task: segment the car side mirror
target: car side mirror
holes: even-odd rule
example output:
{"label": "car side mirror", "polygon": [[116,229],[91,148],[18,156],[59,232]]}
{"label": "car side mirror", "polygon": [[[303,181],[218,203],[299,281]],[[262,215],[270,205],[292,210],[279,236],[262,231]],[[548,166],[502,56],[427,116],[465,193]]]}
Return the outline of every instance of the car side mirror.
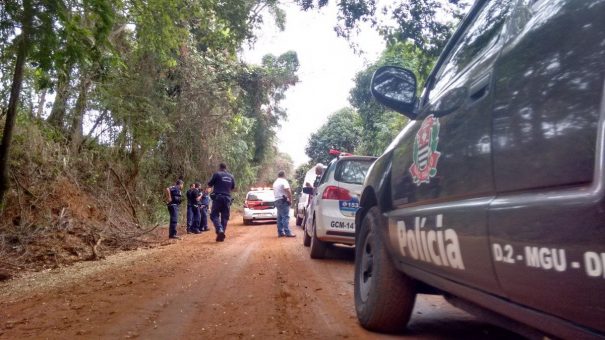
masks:
{"label": "car side mirror", "polygon": [[303,193],[310,195],[313,195],[314,191],[314,188],[312,187],[303,187],[303,190],[302,188]]}
{"label": "car side mirror", "polygon": [[382,66],[374,74],[371,83],[371,91],[376,100],[387,107],[401,113],[411,119],[417,118],[416,105],[416,94],[417,82],[414,73],[410,70],[394,66]]}

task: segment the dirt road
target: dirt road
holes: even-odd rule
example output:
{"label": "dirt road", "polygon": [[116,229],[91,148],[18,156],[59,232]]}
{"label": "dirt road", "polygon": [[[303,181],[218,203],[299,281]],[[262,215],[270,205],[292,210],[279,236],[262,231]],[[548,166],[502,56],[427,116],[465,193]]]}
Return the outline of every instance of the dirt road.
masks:
{"label": "dirt road", "polygon": [[[132,338],[155,339],[235,338],[388,338],[364,330],[357,323],[353,303],[353,250],[349,248],[331,248],[326,260],[318,261],[309,259],[308,249],[303,247],[300,229],[293,227],[299,234],[297,238],[277,238],[275,224],[243,226],[239,217],[235,217],[227,232],[225,243],[215,243],[213,232],[185,236],[183,240],[168,243],[162,247],[122,253],[97,262],[80,263],[72,267],[38,273],[0,284],[0,338],[14,339],[29,338]],[[512,334],[481,322],[434,296],[420,296],[416,304],[408,338],[512,338]]]}

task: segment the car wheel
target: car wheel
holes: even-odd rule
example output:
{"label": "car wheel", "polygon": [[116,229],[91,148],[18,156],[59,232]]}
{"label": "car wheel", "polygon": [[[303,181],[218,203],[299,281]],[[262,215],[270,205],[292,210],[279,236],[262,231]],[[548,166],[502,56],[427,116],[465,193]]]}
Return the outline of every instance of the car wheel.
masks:
{"label": "car wheel", "polygon": [[252,225],[253,223],[253,221],[249,219],[243,219],[244,226],[245,225]]}
{"label": "car wheel", "polygon": [[313,220],[313,227],[312,234],[313,232],[310,242],[310,246],[311,248],[310,253],[310,257],[313,259],[323,259],[325,256],[326,251],[327,247],[327,243],[326,243],[322,241],[317,238],[316,226],[315,217]]}
{"label": "car wheel", "polygon": [[305,227],[305,224],[302,225],[303,231],[303,244],[305,247],[309,247],[311,244],[311,238],[308,233]]}
{"label": "car wheel", "polygon": [[357,316],[361,325],[368,330],[389,333],[394,333],[403,331],[409,321],[416,297],[416,292],[414,280],[397,270],[391,261],[382,238],[375,230],[386,228],[378,207],[372,207],[362,221],[360,232],[356,239],[355,276],[354,293]]}
{"label": "car wheel", "polygon": [[296,221],[296,226],[301,226],[302,224],[303,218],[298,216],[297,214]]}

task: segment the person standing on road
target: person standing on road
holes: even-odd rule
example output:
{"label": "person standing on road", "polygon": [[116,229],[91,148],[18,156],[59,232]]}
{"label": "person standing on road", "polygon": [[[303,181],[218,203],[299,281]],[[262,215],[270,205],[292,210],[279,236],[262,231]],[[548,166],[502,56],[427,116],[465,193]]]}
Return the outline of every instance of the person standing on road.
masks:
{"label": "person standing on road", "polygon": [[170,215],[169,234],[169,239],[180,239],[177,235],[178,212],[178,208],[181,203],[181,198],[182,194],[181,191],[183,188],[183,180],[180,179],[176,181],[175,185],[170,187],[166,188],[165,194],[165,200]]}
{"label": "person standing on road", "polygon": [[202,194],[200,202],[199,201],[200,217],[201,221],[200,222],[200,230],[203,231],[208,231],[208,207],[210,204],[210,199],[208,195],[208,190],[202,190]]}
{"label": "person standing on road", "polygon": [[201,222],[201,216],[199,204],[202,196],[201,189],[201,183],[197,182],[195,184],[195,188],[192,194],[192,201],[194,205],[192,211],[193,211],[192,226],[192,232],[195,234],[201,234],[200,220]]}
{"label": "person standing on road", "polygon": [[278,172],[278,177],[273,184],[273,189],[275,197],[275,204],[277,211],[277,225],[278,237],[295,237],[296,235],[291,232],[289,228],[289,223],[290,203],[292,200],[291,190],[288,182],[285,178],[285,173],[283,170]]}
{"label": "person standing on road", "polygon": [[235,179],[227,170],[227,166],[223,163],[219,163],[219,171],[215,172],[208,183],[208,186],[213,188],[213,192],[209,195],[212,199],[212,204],[210,218],[214,224],[217,236],[216,239],[217,242],[223,242],[226,236],[225,236],[228,221],[230,216],[230,207],[232,200],[231,195],[231,191],[235,190]]}
{"label": "person standing on road", "polygon": [[194,211],[196,208],[195,192],[196,190],[195,183],[191,183],[190,187],[186,193],[187,203],[187,223],[186,228],[188,234],[193,232]]}

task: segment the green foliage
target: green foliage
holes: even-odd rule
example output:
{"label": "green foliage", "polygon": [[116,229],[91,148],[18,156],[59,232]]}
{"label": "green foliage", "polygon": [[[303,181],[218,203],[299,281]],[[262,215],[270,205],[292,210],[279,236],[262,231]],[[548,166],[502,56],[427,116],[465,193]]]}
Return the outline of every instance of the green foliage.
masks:
{"label": "green foliage", "polygon": [[352,108],[343,108],[328,117],[327,122],[316,132],[311,135],[305,150],[306,154],[311,158],[311,163],[322,163],[327,164],[334,156],[329,154],[329,149],[336,149],[345,152],[353,153],[359,146],[362,128],[360,117]]}
{"label": "green foliage", "polygon": [[310,161],[306,163],[301,165],[295,169],[294,178],[294,184],[293,189],[295,192],[299,192],[303,189],[301,189],[304,185],[304,181],[306,173],[316,164],[311,162],[313,161]]}
{"label": "green foliage", "polygon": [[[455,22],[460,19],[467,6],[465,1],[455,0],[399,0],[380,6],[376,0],[335,0],[338,8],[338,18],[339,22],[335,29],[338,35],[350,39],[359,29],[360,23],[368,23],[379,30],[384,39],[389,43],[411,41],[414,46],[429,56],[436,57],[440,52],[452,32],[453,25],[451,21],[444,21],[440,18],[453,18]],[[295,0],[303,10],[325,7],[330,0]]]}
{"label": "green foliage", "polygon": [[394,65],[404,67],[415,71],[418,80],[419,88],[426,80],[434,62],[435,58],[427,55],[410,43],[402,43],[398,42],[388,46],[382,54],[378,61],[358,73],[355,78],[355,86],[350,92],[349,102],[357,110],[362,122],[362,138],[357,153],[376,156],[380,155],[406,123],[407,119],[397,113],[390,111],[375,101],[370,91],[370,85],[373,74],[380,67],[386,65]]}
{"label": "green foliage", "polygon": [[[70,144],[74,157],[80,157],[85,150],[98,148],[110,156],[108,162],[142,209],[156,207],[161,198],[160,192],[177,177],[205,182],[220,162],[226,162],[236,178],[240,189],[256,183],[260,172],[270,174],[275,164],[291,170],[292,160],[277,153],[275,146],[275,130],[286,116],[286,111],[280,105],[287,89],[297,83],[298,58],[295,52],[266,56],[261,65],[248,65],[237,59],[243,43],[255,41],[254,32],[269,14],[279,27],[284,27],[285,15],[278,0],[200,0],[87,0],[76,2],[62,1],[33,2],[35,30],[31,35],[25,74],[22,109],[32,118],[34,107],[44,114],[43,106],[52,107],[49,124],[39,121],[40,132],[55,143]],[[0,94],[7,94],[10,84],[18,31],[24,14],[20,0],[8,0],[0,10]],[[100,179],[96,168],[80,178],[88,186],[94,186]],[[89,126],[93,127],[78,140],[66,131],[78,131],[78,124]],[[46,90],[50,91],[52,102],[46,104]]]}

